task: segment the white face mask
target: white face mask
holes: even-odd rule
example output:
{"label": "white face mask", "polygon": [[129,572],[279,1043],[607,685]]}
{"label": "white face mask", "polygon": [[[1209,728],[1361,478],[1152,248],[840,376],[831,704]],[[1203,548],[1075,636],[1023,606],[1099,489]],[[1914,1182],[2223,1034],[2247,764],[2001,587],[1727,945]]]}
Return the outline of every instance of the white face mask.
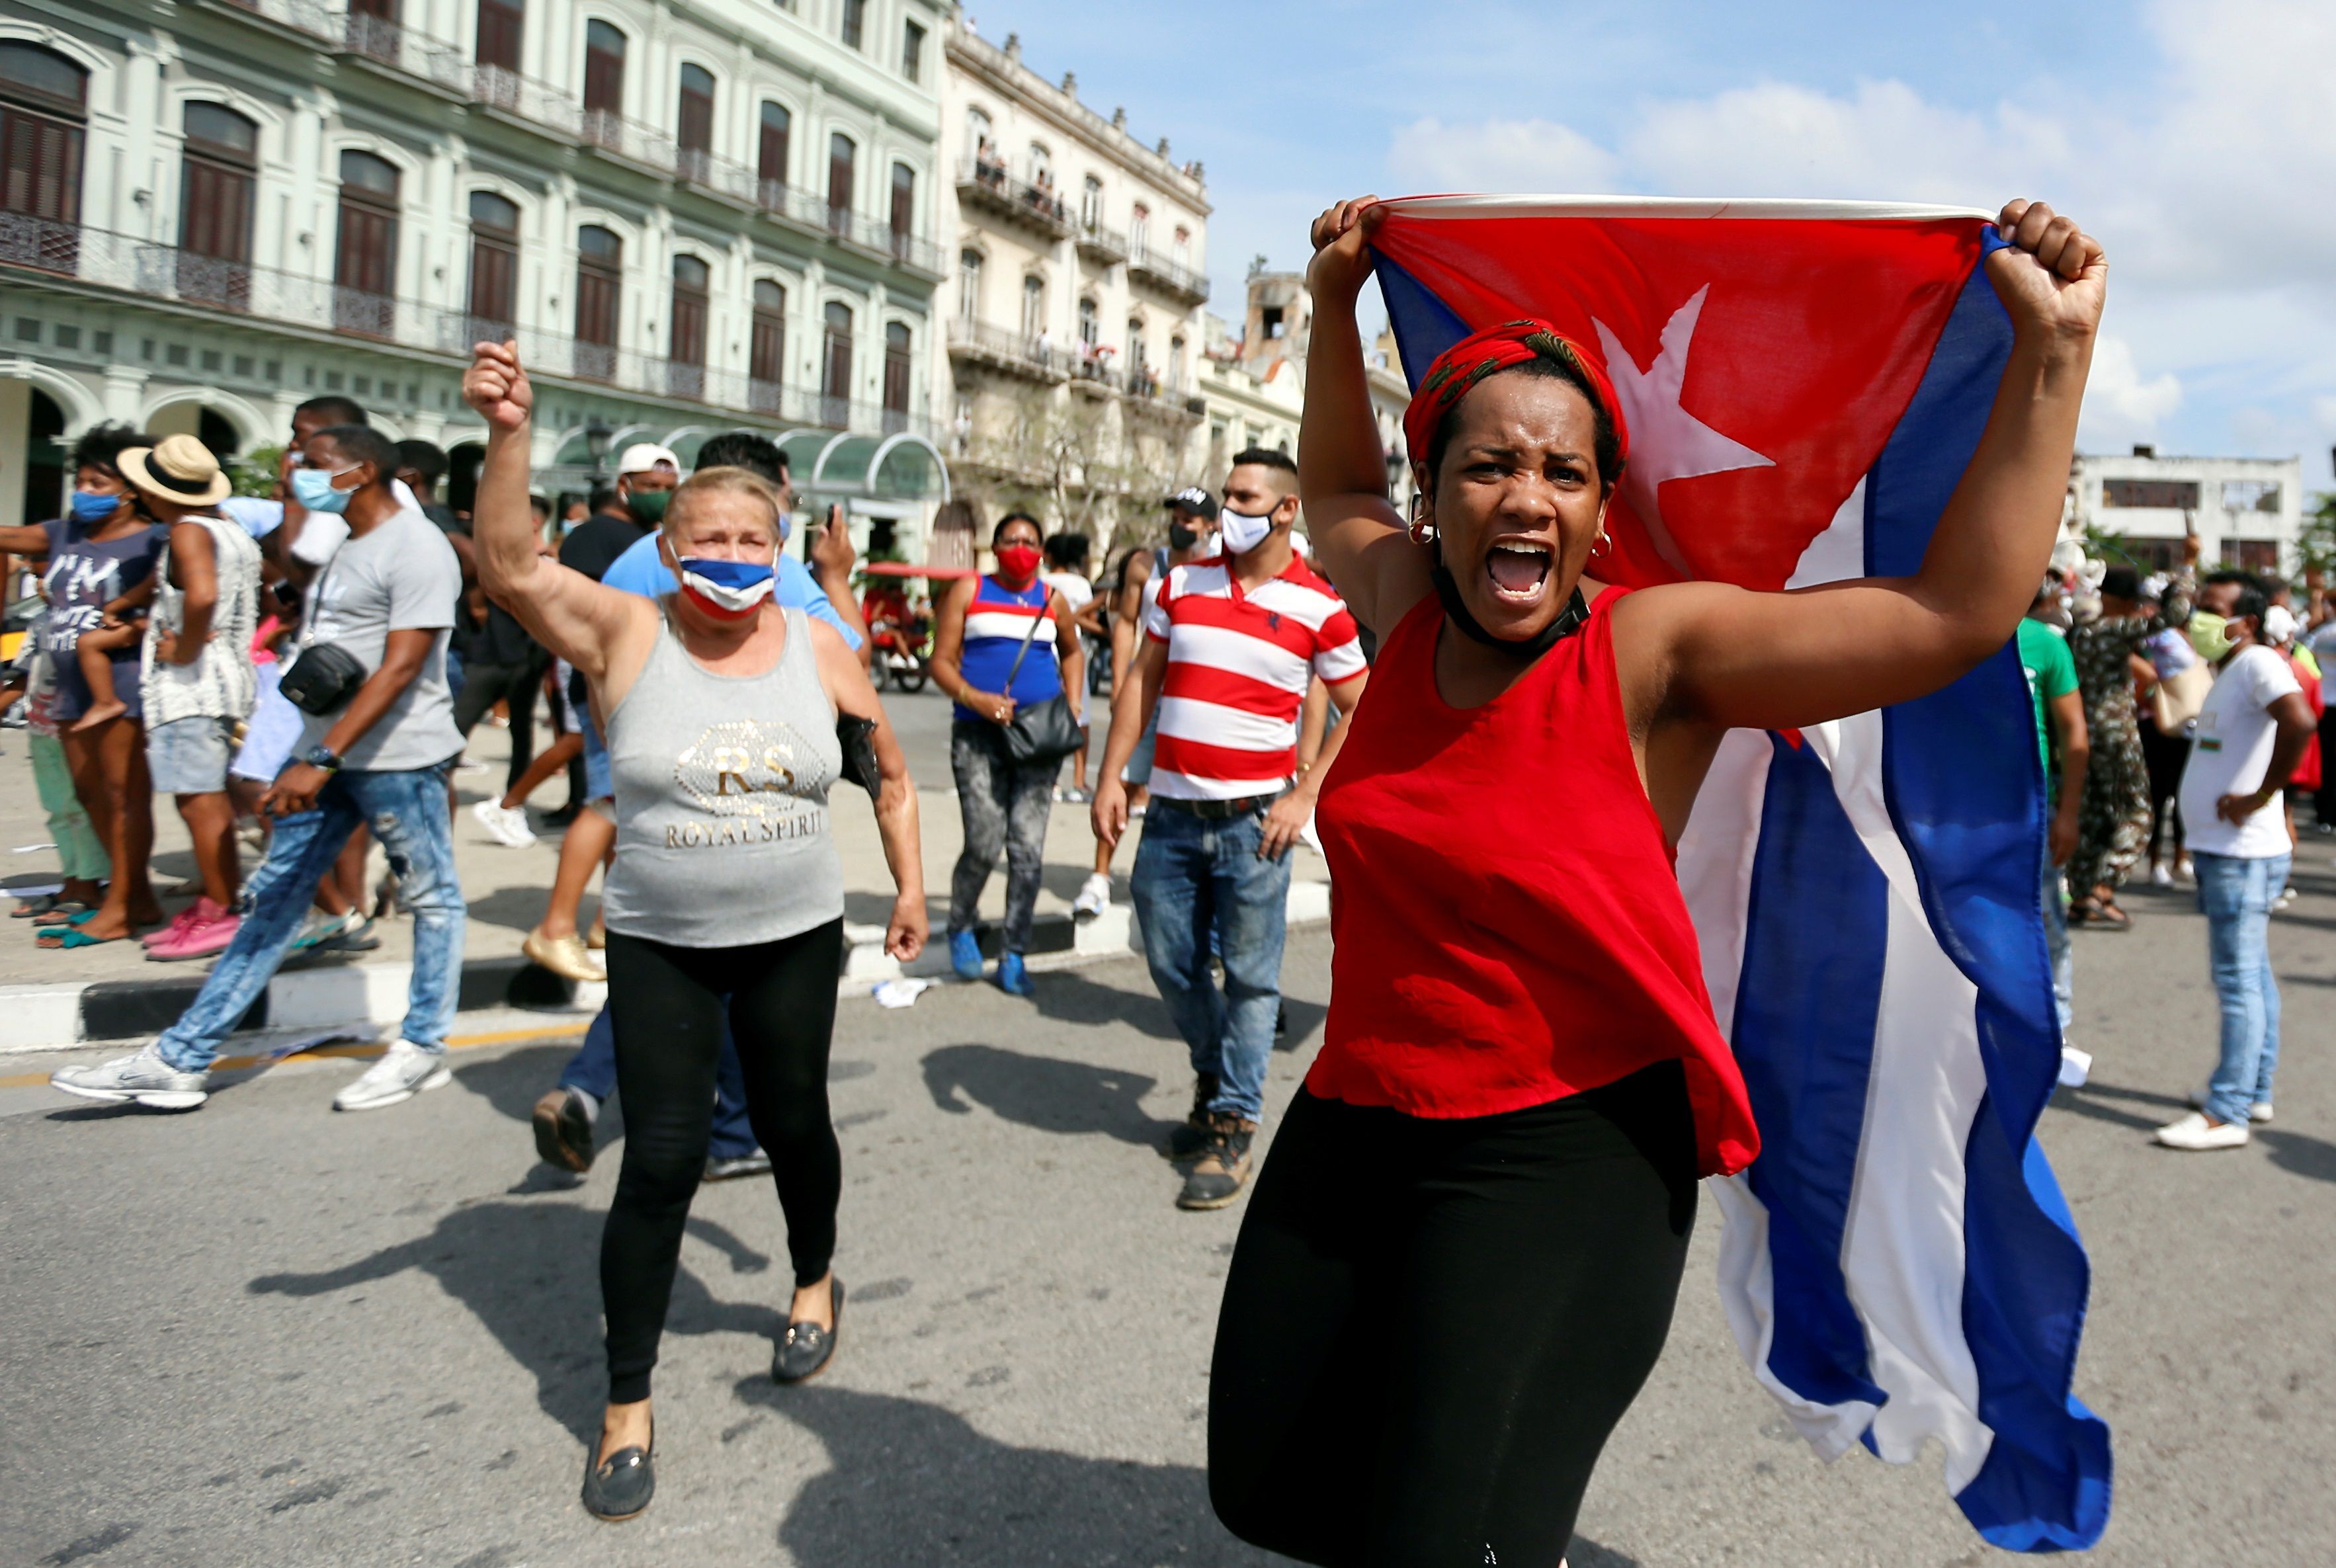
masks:
{"label": "white face mask", "polygon": [[2285,645],[2293,636],[2296,629],[2295,617],[2286,606],[2272,605],[2265,609],[2261,623],[2263,640],[2273,645]]}
{"label": "white face mask", "polygon": [[1245,555],[1260,545],[1272,531],[1272,514],[1252,515],[1241,513],[1227,508],[1221,509],[1219,519],[1219,538],[1225,551],[1232,555]]}

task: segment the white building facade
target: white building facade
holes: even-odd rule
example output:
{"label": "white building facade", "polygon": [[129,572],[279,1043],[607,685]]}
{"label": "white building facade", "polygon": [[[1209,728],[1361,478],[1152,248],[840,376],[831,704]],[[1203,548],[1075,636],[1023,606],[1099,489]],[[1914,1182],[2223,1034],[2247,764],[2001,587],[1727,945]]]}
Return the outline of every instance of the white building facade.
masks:
{"label": "white building facade", "polygon": [[2199,535],[2205,566],[2229,565],[2273,577],[2290,578],[2301,571],[2302,460],[2161,456],[2150,446],[2136,446],[2129,455],[2079,454],[2072,464],[2065,532],[2079,538],[2088,530],[2122,539],[2121,550],[2136,564],[2160,570],[2177,562],[2185,533]]}
{"label": "white building facade", "polygon": [[931,0],[192,0],[159,9],[119,0],[16,0],[0,20],[0,519],[54,515],[64,440],[102,419],[200,435],[224,454],[282,441],[293,404],[321,393],[353,396],[388,433],[433,439],[462,458],[484,434],[460,402],[459,379],[473,340],[514,336],[537,385],[539,478],[546,488],[583,488],[623,443],[655,439],[690,453],[712,431],[746,427],[784,437],[801,484],[882,517],[927,511],[948,480],[928,435],[934,293],[946,276],[935,234],[943,6]]}
{"label": "white building facade", "polygon": [[1195,385],[1208,282],[1203,273],[1208,206],[1202,167],[1173,162],[1165,138],[1147,147],[1127,131],[1124,111],[1107,118],[1080,102],[1074,76],[1048,83],[1024,66],[1017,38],[993,46],[953,17],[947,38],[941,110],[944,162],[939,230],[948,239],[952,279],[942,294],[946,318],[934,368],[956,484],[990,522],[1009,507],[1031,511],[1049,529],[1084,532],[1105,544],[1128,521],[1150,527],[1166,492],[1199,479],[1201,407]]}

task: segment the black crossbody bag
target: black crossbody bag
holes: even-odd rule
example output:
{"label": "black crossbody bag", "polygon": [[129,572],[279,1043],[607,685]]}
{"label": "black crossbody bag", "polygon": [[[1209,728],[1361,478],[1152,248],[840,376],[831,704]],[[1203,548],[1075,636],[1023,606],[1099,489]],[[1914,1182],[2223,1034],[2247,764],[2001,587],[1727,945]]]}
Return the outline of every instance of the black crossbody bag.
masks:
{"label": "black crossbody bag", "polygon": [[[1055,764],[1079,749],[1085,736],[1066,693],[1059,690],[1056,696],[1035,706],[1017,705],[1013,718],[1003,726],[1004,745],[1010,759],[1017,765]],[[1035,617],[1004,682],[1007,694],[1010,696],[1015,678],[1029,651],[1040,619],[1050,614],[1053,591],[1050,588],[1042,602],[1039,618]]]}
{"label": "black crossbody bag", "polygon": [[[344,707],[367,678],[369,673],[356,657],[336,644],[310,642],[280,677],[278,689],[283,696],[299,709],[313,716],[326,716]],[[329,564],[309,603],[312,614],[322,606],[322,588],[331,573]]]}

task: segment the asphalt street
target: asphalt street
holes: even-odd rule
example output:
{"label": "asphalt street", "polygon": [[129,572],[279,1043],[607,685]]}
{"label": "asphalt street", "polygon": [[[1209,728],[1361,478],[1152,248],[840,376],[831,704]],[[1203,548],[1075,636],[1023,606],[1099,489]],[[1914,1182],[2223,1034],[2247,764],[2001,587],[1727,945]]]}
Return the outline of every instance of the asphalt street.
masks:
{"label": "asphalt street", "polygon": [[[782,1391],[766,1374],[789,1280],[780,1213],[763,1183],[709,1187],[696,1205],[658,1375],[658,1497],[645,1518],[611,1528],[584,1515],[575,1495],[600,1395],[595,1247],[618,1151],[579,1181],[536,1165],[524,1118],[569,1046],[524,1038],[459,1050],[454,1085],[387,1113],[335,1116],[328,1098],[359,1063],[294,1060],[234,1085],[190,1116],[68,1103],[21,1080],[64,1057],[0,1061],[0,1362],[7,1481],[0,1486],[0,1563],[444,1566],[789,1563],[847,1568],[1264,1563],[1213,1523],[1202,1477],[1207,1360],[1219,1289],[1241,1212],[1183,1214],[1153,1142],[1183,1110],[1190,1077],[1140,964],[1131,959],[1041,975],[1035,1007],[983,988],[943,988],[904,1012],[844,1004],[831,1076],[847,1175],[837,1268],[851,1288],[837,1363],[816,1383]],[[2183,895],[2136,893],[2134,932],[2079,936],[2079,1043],[2098,1054],[2093,1086],[2059,1097],[2043,1132],[2097,1268],[2078,1393],[2115,1426],[2118,1486],[2103,1564],[2336,1563],[2336,1430],[2325,1417],[2336,1382],[2336,1093],[2328,1001],[2336,980],[2336,877],[2323,840],[2302,857],[2304,900],[2273,929],[2290,1021],[2277,1122],[2244,1152],[2177,1155],[2146,1139],[2209,1065],[2214,1014],[2200,924]],[[1590,1490],[1572,1565],[1976,1564],[1991,1556],[1943,1495],[1935,1457],[1896,1469],[1859,1452],[1829,1467],[1810,1455],[1739,1363],[1712,1285],[1718,1222],[1706,1203],[1670,1346]],[[1275,1058],[1273,1106],[1287,1099],[1319,1036],[1329,940],[1317,929],[1290,942],[1290,1048]]]}

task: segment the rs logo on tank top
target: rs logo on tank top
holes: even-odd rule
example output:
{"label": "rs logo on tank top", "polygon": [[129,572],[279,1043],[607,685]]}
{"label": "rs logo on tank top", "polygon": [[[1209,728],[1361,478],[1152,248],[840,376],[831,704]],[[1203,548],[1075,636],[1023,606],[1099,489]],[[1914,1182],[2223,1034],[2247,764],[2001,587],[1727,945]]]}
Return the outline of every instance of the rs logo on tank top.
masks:
{"label": "rs logo on tank top", "polygon": [[676,760],[675,779],[706,813],[720,817],[768,817],[822,813],[817,805],[802,795],[797,783],[815,753],[791,726],[782,722],[743,720],[711,725]]}

